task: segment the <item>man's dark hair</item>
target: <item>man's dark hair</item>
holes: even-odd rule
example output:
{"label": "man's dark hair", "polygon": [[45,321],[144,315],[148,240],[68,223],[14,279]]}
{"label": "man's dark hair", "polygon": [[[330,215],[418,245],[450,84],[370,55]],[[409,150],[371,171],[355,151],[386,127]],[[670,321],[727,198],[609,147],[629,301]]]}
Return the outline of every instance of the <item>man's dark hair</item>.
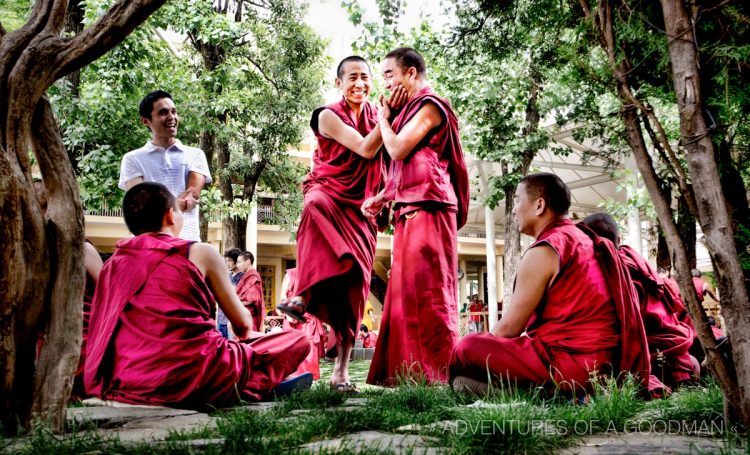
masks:
{"label": "man's dark hair", "polygon": [[595,232],[598,236],[611,240],[617,247],[619,244],[619,231],[617,223],[609,214],[603,213],[595,213],[584,218],[581,222]]}
{"label": "man's dark hair", "polygon": [[698,269],[697,268],[691,270],[691,275],[694,277],[700,278],[702,276],[702,272]]}
{"label": "man's dark hair", "polygon": [[556,175],[551,173],[537,173],[526,175],[520,180],[519,185],[524,183],[527,193],[533,198],[543,198],[547,207],[554,213],[558,215],[563,215],[567,214],[571,201],[570,191],[566,184]]}
{"label": "man's dark hair", "polygon": [[385,59],[393,58],[400,67],[405,70],[411,67],[416,69],[418,74],[422,75],[426,75],[426,65],[423,58],[415,49],[407,47],[402,47],[391,51],[385,56]]}
{"label": "man's dark hair", "polygon": [[249,261],[250,261],[251,264],[254,264],[254,256],[251,252],[247,251],[246,251],[239,253],[238,257],[242,257],[244,260]]}
{"label": "man's dark hair", "polygon": [[360,331],[364,331],[362,332],[368,333],[368,328],[365,324],[361,324],[360,327]]}
{"label": "man's dark hair", "polygon": [[176,200],[170,191],[163,184],[154,182],[143,182],[134,186],[127,191],[123,199],[123,216],[126,224],[131,233],[138,235],[148,232],[157,232],[161,230],[163,218],[170,208],[174,208]]}
{"label": "man's dark hair", "polygon": [[236,248],[231,248],[233,249],[228,250],[224,253],[224,257],[226,258],[230,258],[231,259],[236,263],[238,258],[242,251],[240,249]]}
{"label": "man's dark hair", "polygon": [[364,63],[367,67],[370,73],[370,67],[368,63],[365,59],[361,57],[356,55],[352,55],[345,58],[340,62],[337,68],[337,77],[342,80],[345,75],[344,72],[345,68],[345,64],[349,62],[360,62]]}
{"label": "man's dark hair", "polygon": [[139,105],[139,113],[140,117],[144,118],[151,119],[151,115],[153,110],[153,106],[155,102],[163,98],[167,98],[172,99],[172,95],[167,92],[162,90],[155,90],[145,96],[141,101]]}

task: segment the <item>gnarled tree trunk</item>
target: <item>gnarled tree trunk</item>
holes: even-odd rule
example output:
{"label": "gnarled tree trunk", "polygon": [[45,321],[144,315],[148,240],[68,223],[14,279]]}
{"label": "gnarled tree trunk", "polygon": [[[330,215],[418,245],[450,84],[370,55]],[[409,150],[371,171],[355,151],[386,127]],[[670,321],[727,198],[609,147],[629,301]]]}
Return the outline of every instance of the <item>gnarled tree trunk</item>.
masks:
{"label": "gnarled tree trunk", "polygon": [[746,428],[750,428],[750,300],[736,250],[732,222],[723,193],[716,160],[716,152],[704,114],[703,97],[701,90],[701,76],[698,59],[699,53],[693,34],[694,19],[688,12],[689,5],[683,0],[660,0],[668,40],[672,74],[680,117],[681,142],[686,152],[686,159],[695,191],[699,220],[717,276],[722,305],[721,311],[725,320],[735,366],[739,396],[733,406]]}
{"label": "gnarled tree trunk", "polygon": [[[88,29],[71,38],[61,37],[67,5],[66,0],[37,0],[26,25],[8,34],[0,25],[0,415],[4,432],[14,432],[18,423],[27,427],[34,415],[51,423],[55,429],[62,430],[65,418],[65,410],[80,350],[81,314],[84,275],[83,258],[83,212],[74,173],[62,143],[58,127],[44,94],[53,82],[95,60],[120,42],[162,4],[165,0],[124,0],[114,3],[110,10]],[[30,152],[35,155],[47,193],[48,208],[45,218],[35,197],[32,181]],[[35,361],[37,342],[41,337],[43,344],[39,359]]]}

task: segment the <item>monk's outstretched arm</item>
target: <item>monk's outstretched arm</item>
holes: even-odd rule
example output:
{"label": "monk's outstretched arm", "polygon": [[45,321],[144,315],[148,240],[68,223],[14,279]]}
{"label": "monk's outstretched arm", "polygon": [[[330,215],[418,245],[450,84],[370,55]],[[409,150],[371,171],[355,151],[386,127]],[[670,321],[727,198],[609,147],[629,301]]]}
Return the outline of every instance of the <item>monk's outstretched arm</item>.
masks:
{"label": "monk's outstretched arm", "polygon": [[[331,110],[325,109],[318,114],[318,127],[320,134],[327,138],[334,140],[348,149],[367,159],[371,159],[375,156],[382,145],[382,136],[379,128],[374,128],[368,135],[364,137],[355,129],[347,125],[334,113]],[[404,103],[406,98],[404,86],[398,86],[391,94],[388,100],[388,105],[393,108],[400,108]]]}
{"label": "monk's outstretched arm", "polygon": [[95,281],[93,282],[98,282],[99,275],[102,267],[103,267],[103,262],[98,252],[95,247],[87,242],[84,242],[84,263],[86,270],[87,274]]}
{"label": "monk's outstretched arm", "polygon": [[223,258],[215,248],[207,244],[195,243],[190,250],[190,260],[203,272],[207,283],[217,300],[220,307],[232,325],[233,330],[239,339],[245,339],[249,337],[253,326],[252,315],[243,305],[231,284]]}
{"label": "monk's outstretched arm", "polygon": [[525,330],[531,316],[541,301],[551,281],[557,273],[559,260],[555,251],[547,245],[540,245],[527,251],[520,262],[515,284],[509,307],[501,319],[492,330],[493,335],[501,337],[517,337]]}
{"label": "monk's outstretched arm", "polygon": [[388,105],[381,100],[381,106],[378,114],[383,143],[391,158],[395,160],[402,160],[408,157],[417,144],[426,136],[429,131],[441,124],[442,118],[440,113],[435,105],[429,102],[424,104],[414,116],[403,127],[398,134],[393,131],[389,120],[390,112]]}

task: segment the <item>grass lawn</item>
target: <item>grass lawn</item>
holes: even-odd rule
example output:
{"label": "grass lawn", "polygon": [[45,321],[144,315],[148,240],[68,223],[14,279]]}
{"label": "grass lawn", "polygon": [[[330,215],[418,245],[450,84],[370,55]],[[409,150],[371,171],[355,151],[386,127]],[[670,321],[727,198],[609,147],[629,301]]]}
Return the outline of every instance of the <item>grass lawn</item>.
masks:
{"label": "grass lawn", "polygon": [[[196,428],[186,433],[173,433],[166,444],[134,446],[103,438],[90,431],[59,438],[43,430],[36,431],[31,438],[32,444],[20,453],[146,453],[150,455],[164,453],[271,454],[294,452],[303,444],[367,430],[373,430],[391,433],[401,426],[412,424],[424,425],[417,433],[433,438],[431,444],[446,449],[448,453],[554,453],[590,434],[659,431],[666,425],[671,433],[673,425],[682,434],[704,434],[712,431],[714,437],[722,437],[722,393],[715,383],[683,389],[667,399],[646,402],[637,397],[637,389],[630,381],[621,386],[611,384],[601,387],[597,394],[583,403],[573,403],[561,396],[543,397],[535,391],[501,391],[477,403],[477,398],[456,394],[447,387],[406,384],[394,389],[364,387],[369,361],[352,362],[352,379],[361,389],[366,405],[357,407],[345,406],[346,396],[330,390],[327,384],[331,363],[321,363],[321,378],[311,389],[281,400],[270,410],[261,412],[240,408],[216,412],[216,428]],[[186,440],[215,438],[223,442],[197,448],[188,444]],[[728,441],[726,453],[743,453]],[[449,426],[428,426],[442,421],[453,421]],[[382,453],[382,449],[371,449],[363,453]]]}

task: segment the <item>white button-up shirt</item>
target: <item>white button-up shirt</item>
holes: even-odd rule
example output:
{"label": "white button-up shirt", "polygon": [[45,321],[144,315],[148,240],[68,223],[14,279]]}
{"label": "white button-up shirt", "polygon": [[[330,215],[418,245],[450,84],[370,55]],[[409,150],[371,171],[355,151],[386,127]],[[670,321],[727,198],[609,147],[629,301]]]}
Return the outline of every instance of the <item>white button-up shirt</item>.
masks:
{"label": "white button-up shirt", "polygon": [[[144,181],[163,183],[175,197],[186,190],[189,172],[196,172],[206,176],[206,185],[212,182],[206,158],[204,152],[200,149],[183,145],[179,140],[175,144],[166,149],[155,145],[149,141],[142,148],[126,153],[122,159],[119,183],[119,188],[125,190],[127,182],[135,178],[142,177]],[[191,210],[184,212],[184,223],[180,237],[187,240],[200,241],[199,218],[199,207],[197,206]]]}

